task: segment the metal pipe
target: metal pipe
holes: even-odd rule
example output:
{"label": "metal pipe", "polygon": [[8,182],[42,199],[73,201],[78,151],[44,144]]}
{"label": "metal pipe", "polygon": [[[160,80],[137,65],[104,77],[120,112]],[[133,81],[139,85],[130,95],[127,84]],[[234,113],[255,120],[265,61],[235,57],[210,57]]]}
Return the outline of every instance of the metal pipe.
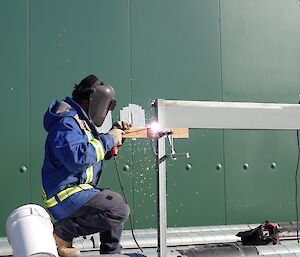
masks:
{"label": "metal pipe", "polygon": [[[300,255],[299,253],[285,253],[283,254],[265,254],[267,255],[263,254],[261,256],[261,254],[258,256],[263,257],[299,257]],[[246,256],[249,257],[257,257],[257,255],[254,256],[254,255],[250,256]]]}
{"label": "metal pipe", "polygon": [[[237,242],[241,239],[234,235],[240,231],[229,231],[207,231],[203,232],[199,231],[197,232],[175,233],[168,233],[166,242],[167,246],[193,245],[198,244],[205,244]],[[85,239],[79,238],[74,241],[74,246],[80,249],[86,249],[99,248],[100,244],[99,235],[92,236]],[[136,233],[136,238],[138,242],[141,247],[157,247],[156,234],[140,234]],[[123,245],[123,248],[136,248],[136,245],[131,235],[122,236],[121,244]],[[82,244],[85,243],[85,245]]]}
{"label": "metal pipe", "polygon": [[[187,246],[204,244],[233,243],[241,240],[240,238],[235,236],[239,231],[247,230],[250,228],[245,224],[238,225],[207,226],[197,227],[190,227],[168,228],[167,233],[167,245],[170,247]],[[157,234],[156,230],[152,229],[145,229],[141,230],[135,230],[136,237],[140,245],[144,248],[157,248],[157,242],[156,238]],[[100,248],[100,242],[99,233],[88,236],[85,240],[83,237],[75,238],[73,246],[81,250],[95,250]],[[300,246],[296,244],[297,240],[290,240],[291,239],[296,239],[296,231],[280,232],[281,245],[288,247],[294,247],[296,251]],[[124,231],[121,243],[124,249],[136,249],[136,246],[129,230]],[[0,240],[0,256],[11,255],[12,251],[6,237],[2,237]],[[280,223],[280,229],[286,229],[295,227],[295,224],[290,225],[290,223]],[[249,226],[254,229],[258,224],[253,224]]]}
{"label": "metal pipe", "polygon": [[[225,231],[232,230],[237,231],[253,229],[261,224],[237,224],[235,225],[224,225],[208,226],[204,226],[184,227],[177,227],[167,228],[167,233],[179,233],[188,232],[209,231]],[[136,231],[135,229],[135,233],[140,234],[156,234],[158,230],[154,229],[137,229]],[[131,230],[125,230],[124,232],[123,230],[123,235],[131,234]]]}
{"label": "metal pipe", "polygon": [[[212,256],[210,257],[217,256],[221,257],[224,256],[240,256],[255,257],[259,256],[274,257],[289,257],[300,256],[300,248],[297,244],[293,243],[288,245],[279,245],[249,246],[239,246],[235,245],[216,247],[188,247],[182,248],[176,247],[168,248],[166,253],[168,257],[200,256],[204,257]],[[124,250],[122,254],[114,255],[105,255],[108,257],[121,257],[125,256],[138,257],[157,257],[157,253],[156,248],[145,249],[145,250],[142,254],[138,251],[134,252],[131,250]],[[88,252],[82,252],[81,256],[88,257],[100,256],[92,251]]]}
{"label": "metal pipe", "polygon": [[[199,244],[212,243],[235,242],[240,239],[234,235],[239,231],[249,229],[247,225],[233,225],[225,226],[214,226],[192,227],[172,228],[168,228],[167,235],[167,246],[188,245]],[[138,241],[142,247],[157,247],[157,242],[156,238],[157,234],[157,231],[153,229],[148,229],[144,230],[134,230]],[[100,249],[100,244],[99,233],[89,236],[85,239],[82,237],[76,238],[73,245],[77,248],[83,250]],[[135,242],[133,240],[130,231],[124,231],[122,241],[123,248],[136,248]],[[1,238],[3,244],[9,248],[7,238]],[[256,227],[257,223],[250,226],[252,227]],[[0,243],[1,248],[2,243]]]}
{"label": "metal pipe", "polygon": [[261,255],[276,254],[295,253],[300,253],[300,245],[295,243],[293,244],[288,244],[272,245],[260,246],[256,246],[257,249],[259,254]]}
{"label": "metal pipe", "polygon": [[[105,257],[125,257],[123,256],[129,257],[127,256],[134,257],[157,257],[157,248],[146,249],[142,254],[140,251],[133,252],[132,250],[124,250],[123,249],[122,254],[105,254]],[[180,252],[174,249],[167,249],[166,254],[168,254],[164,257],[187,257],[185,256],[180,254]],[[97,252],[81,252],[81,256],[84,257],[99,257],[99,253]]]}
{"label": "metal pipe", "polygon": [[0,244],[0,256],[5,256],[12,255],[13,253],[11,246],[7,243],[5,244]]}
{"label": "metal pipe", "polygon": [[[227,243],[240,241],[240,238],[235,236],[238,232],[245,230],[249,230],[249,228],[247,225],[232,225],[228,226],[197,227],[175,228],[168,228],[167,233],[167,246],[189,245],[221,243]],[[142,247],[156,247],[157,243],[156,238],[157,234],[155,230],[152,230],[135,230],[135,233],[137,240]],[[95,234],[86,238],[88,239],[79,238],[74,241],[75,246],[81,249],[85,249],[100,248],[100,243],[99,234]],[[124,231],[122,241],[123,248],[136,248],[135,242],[133,240],[130,231]],[[296,239],[296,231],[289,231],[288,233],[286,232],[279,234],[280,240],[289,239]],[[254,224],[249,227],[254,229],[258,224]]]}

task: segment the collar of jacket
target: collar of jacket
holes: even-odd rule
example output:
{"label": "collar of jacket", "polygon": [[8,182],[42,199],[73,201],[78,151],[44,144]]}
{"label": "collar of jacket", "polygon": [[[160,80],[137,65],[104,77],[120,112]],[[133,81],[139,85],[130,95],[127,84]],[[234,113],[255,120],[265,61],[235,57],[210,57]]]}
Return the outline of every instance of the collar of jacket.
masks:
{"label": "collar of jacket", "polygon": [[88,120],[90,120],[89,116],[88,115],[82,108],[80,105],[70,98],[68,97],[67,97],[63,100],[69,104],[75,109],[79,116]]}
{"label": "collar of jacket", "polygon": [[90,129],[94,137],[98,138],[99,134],[95,126],[91,120],[86,112],[82,109],[80,105],[70,98],[68,97],[66,97],[64,101],[71,105],[72,108],[74,108],[78,115],[80,119],[86,120],[85,121]]}

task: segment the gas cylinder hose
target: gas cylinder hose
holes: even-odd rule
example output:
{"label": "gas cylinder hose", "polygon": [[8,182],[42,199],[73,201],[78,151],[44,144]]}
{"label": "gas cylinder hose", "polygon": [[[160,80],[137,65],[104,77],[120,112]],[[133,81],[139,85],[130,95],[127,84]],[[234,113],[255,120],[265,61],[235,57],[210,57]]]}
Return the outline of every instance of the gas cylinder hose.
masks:
{"label": "gas cylinder hose", "polygon": [[[116,169],[118,179],[119,183],[122,193],[123,196],[126,204],[128,205],[128,203],[126,195],[123,187],[122,184],[120,176],[120,174],[117,163],[116,158],[116,156],[114,156],[114,161]],[[129,219],[130,223],[131,231],[132,236],[137,246],[142,253],[143,251],[139,244],[138,243],[134,234],[132,218],[131,214],[129,214]]]}

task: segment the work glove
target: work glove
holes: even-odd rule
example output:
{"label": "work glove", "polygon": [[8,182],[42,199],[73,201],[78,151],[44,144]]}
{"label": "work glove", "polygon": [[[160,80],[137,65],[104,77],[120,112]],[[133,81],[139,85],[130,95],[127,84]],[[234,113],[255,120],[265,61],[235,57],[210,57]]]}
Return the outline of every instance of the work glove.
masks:
{"label": "work glove", "polygon": [[123,130],[115,128],[114,128],[112,129],[108,132],[113,138],[115,145],[113,146],[121,146],[122,144],[122,135],[126,133]]}
{"label": "work glove", "polygon": [[124,131],[129,129],[133,126],[132,125],[124,121],[116,121],[118,122],[114,122],[112,126],[112,129],[120,129]]}

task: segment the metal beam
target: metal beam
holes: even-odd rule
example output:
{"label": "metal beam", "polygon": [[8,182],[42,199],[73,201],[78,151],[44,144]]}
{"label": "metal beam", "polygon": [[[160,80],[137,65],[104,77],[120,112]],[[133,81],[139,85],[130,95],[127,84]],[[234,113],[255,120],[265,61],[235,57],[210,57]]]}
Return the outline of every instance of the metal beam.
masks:
{"label": "metal beam", "polygon": [[300,104],[286,104],[264,103],[230,102],[191,101],[184,101],[162,100],[165,110],[165,127],[184,128],[222,129],[234,129],[285,130],[295,130],[300,129]]}

